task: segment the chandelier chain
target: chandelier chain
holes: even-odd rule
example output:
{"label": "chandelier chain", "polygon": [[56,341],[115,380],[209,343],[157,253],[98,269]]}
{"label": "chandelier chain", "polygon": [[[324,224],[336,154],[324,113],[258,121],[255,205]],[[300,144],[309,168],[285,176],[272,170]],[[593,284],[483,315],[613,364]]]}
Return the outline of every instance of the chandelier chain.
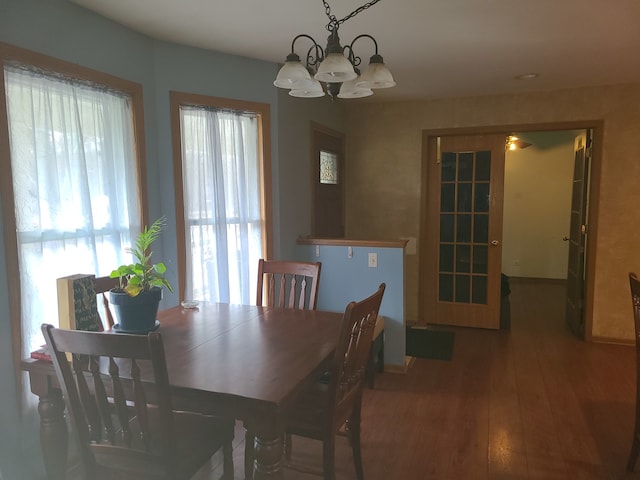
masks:
{"label": "chandelier chain", "polygon": [[331,13],[331,8],[327,1],[328,0],[322,0],[324,5],[326,14],[329,19],[329,24],[325,27],[331,32],[337,29],[341,24],[365,10],[369,8],[379,2],[381,0],[372,0],[365,4],[359,7],[355,10],[343,18],[339,20]]}

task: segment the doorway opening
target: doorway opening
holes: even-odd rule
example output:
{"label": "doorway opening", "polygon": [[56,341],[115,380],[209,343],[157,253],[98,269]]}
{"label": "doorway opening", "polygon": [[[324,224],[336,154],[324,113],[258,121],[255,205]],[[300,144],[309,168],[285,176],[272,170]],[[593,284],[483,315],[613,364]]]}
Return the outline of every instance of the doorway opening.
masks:
{"label": "doorway opening", "polygon": [[[429,250],[433,251],[435,244],[426,242],[427,237],[440,227],[439,216],[429,215],[429,201],[440,200],[439,192],[434,196],[434,181],[429,182],[428,172],[434,168],[429,162],[438,162],[435,152],[428,147],[438,138],[448,136],[504,134],[506,143],[509,135],[519,135],[521,149],[506,154],[504,187],[498,183],[504,195],[504,234],[499,240],[502,261],[501,272],[514,277],[548,278],[566,281],[569,262],[569,246],[576,231],[586,240],[586,226],[588,226],[589,241],[578,246],[578,255],[582,255],[583,269],[576,274],[580,276],[580,282],[572,291],[580,290],[580,298],[574,304],[582,322],[582,332],[575,332],[587,341],[591,340],[591,325],[593,306],[593,266],[597,225],[598,189],[600,173],[602,121],[586,121],[528,125],[517,125],[423,131],[423,199],[421,209],[420,280],[420,296],[419,305],[421,324],[447,324],[447,319],[435,318],[433,291],[430,304],[427,298],[436,285],[433,257],[429,261]],[[593,134],[588,145],[591,157],[588,182],[584,183],[583,197],[584,217],[580,222],[568,221],[573,212],[571,203],[576,191],[574,173],[577,158],[573,142],[585,132]],[[512,168],[524,160],[534,173],[523,171],[517,172],[514,184]],[[556,165],[551,159],[560,147],[569,156]],[[548,218],[540,204],[547,207],[562,206],[554,214],[554,219]],[[541,257],[545,242],[552,247],[546,257]],[[529,251],[526,244],[536,242]],[[582,139],[582,147],[587,148],[587,141]],[[541,160],[534,158],[542,154]]]}

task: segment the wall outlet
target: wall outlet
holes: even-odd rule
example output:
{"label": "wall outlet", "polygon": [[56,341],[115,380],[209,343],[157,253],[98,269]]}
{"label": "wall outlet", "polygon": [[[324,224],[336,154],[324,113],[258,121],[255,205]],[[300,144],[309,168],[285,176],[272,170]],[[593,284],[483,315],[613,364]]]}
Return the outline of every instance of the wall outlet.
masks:
{"label": "wall outlet", "polygon": [[377,253],[373,252],[368,254],[368,266],[372,268],[377,268],[378,260]]}

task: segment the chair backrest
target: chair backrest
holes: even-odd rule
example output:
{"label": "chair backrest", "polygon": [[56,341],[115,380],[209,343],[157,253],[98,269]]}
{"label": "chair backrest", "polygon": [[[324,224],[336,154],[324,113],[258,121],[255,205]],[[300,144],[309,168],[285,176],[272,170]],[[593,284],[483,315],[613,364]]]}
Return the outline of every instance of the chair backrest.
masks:
{"label": "chair backrest", "polygon": [[374,294],[359,302],[350,302],[345,309],[341,331],[329,376],[329,401],[334,403],[328,407],[332,413],[332,422],[334,426],[342,425],[350,413],[354,405],[361,400],[362,392],[366,377],[366,370],[369,359],[376,321],[386,285],[382,283]]}
{"label": "chair backrest", "polygon": [[105,318],[101,318],[102,323],[104,330],[111,330],[114,324],[114,318],[108,301],[107,294],[111,289],[119,286],[119,280],[116,278],[111,278],[108,276],[103,277],[97,277],[95,280],[95,290],[96,294],[101,301],[102,307],[103,314]]}
{"label": "chair backrest", "polygon": [[[59,329],[43,323],[42,331],[49,349],[62,390],[85,472],[85,478],[95,478],[96,458],[103,464],[112,464],[117,457],[117,464],[125,464],[131,469],[150,474],[164,474],[171,478],[172,467],[175,461],[173,453],[173,416],[163,343],[160,333],[153,332],[145,336]],[[149,371],[152,366],[153,388],[147,383],[143,384],[140,373]],[[71,353],[73,361],[69,362],[65,352]]]}
{"label": "chair backrest", "polygon": [[[316,306],[321,268],[321,262],[268,261],[259,259],[256,305],[261,306],[275,306],[283,308],[293,308],[314,310]],[[263,304],[263,292],[266,296],[266,302]]]}

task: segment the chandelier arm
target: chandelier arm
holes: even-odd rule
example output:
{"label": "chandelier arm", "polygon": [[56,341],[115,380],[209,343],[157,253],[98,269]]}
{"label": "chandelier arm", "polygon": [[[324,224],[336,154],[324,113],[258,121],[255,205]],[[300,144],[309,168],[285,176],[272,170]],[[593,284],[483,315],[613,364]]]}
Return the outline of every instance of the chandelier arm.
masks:
{"label": "chandelier arm", "polygon": [[349,45],[345,45],[343,48],[343,54],[346,54],[347,57],[350,62],[354,67],[358,67],[361,63],[361,57],[357,56],[354,52],[352,47],[353,43],[353,42]]}
{"label": "chandelier arm", "polygon": [[317,66],[323,61],[324,57],[323,49],[317,43],[311,46],[310,46],[307,52],[306,59],[306,67],[311,69],[315,71]]}
{"label": "chandelier arm", "polygon": [[291,55],[298,57],[295,53],[295,44],[298,39],[303,38],[310,40],[312,44],[309,48],[306,55],[305,64],[306,67],[315,69],[316,66],[324,60],[324,50],[310,35],[306,34],[298,34],[293,40],[291,46]]}
{"label": "chandelier arm", "polygon": [[377,42],[374,37],[368,34],[361,34],[357,36],[356,36],[348,46],[345,46],[345,50],[348,48],[352,53],[353,51],[353,46],[356,42],[358,40],[361,38],[368,38],[373,42],[375,50],[375,55],[378,55],[378,47]]}
{"label": "chandelier arm", "polygon": [[321,50],[322,52],[322,49],[314,39],[310,35],[306,34],[299,34],[293,38],[291,45],[291,53],[295,53],[294,47],[296,42],[299,38],[306,38],[312,42],[314,47]]}

